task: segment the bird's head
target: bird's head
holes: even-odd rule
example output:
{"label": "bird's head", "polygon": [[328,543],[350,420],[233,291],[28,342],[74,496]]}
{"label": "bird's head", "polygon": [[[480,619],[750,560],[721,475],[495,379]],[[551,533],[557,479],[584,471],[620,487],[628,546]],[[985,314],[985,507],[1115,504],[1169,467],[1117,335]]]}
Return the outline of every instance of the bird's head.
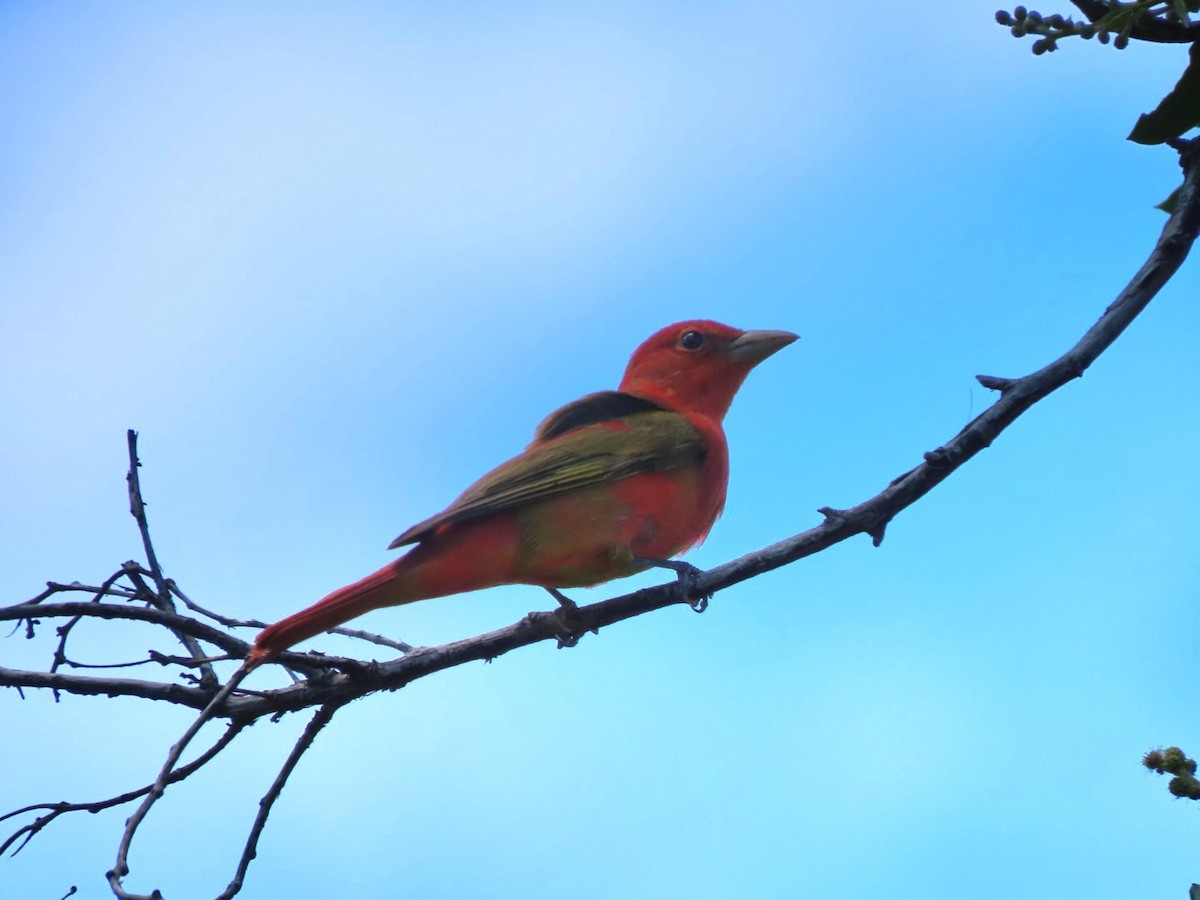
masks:
{"label": "bird's head", "polygon": [[657,332],[639,346],[630,359],[619,390],[647,399],[671,410],[699,413],[719,422],[724,416],[743,381],[753,366],[799,338],[791,332],[766,330],[744,331],[709,320],[694,320],[671,325]]}

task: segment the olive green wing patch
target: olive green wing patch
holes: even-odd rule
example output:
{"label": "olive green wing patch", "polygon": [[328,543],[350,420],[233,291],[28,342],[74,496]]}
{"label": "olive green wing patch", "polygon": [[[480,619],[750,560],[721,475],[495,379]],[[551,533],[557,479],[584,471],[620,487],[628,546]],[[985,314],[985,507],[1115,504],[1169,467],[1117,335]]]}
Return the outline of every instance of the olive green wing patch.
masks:
{"label": "olive green wing patch", "polygon": [[706,454],[702,437],[684,416],[656,408],[560,431],[546,427],[548,420],[538,429],[559,435],[494,469],[470,487],[444,511],[409,528],[389,545],[389,550],[420,541],[442,525],[474,519],[537,502],[572,490],[625,478],[644,472],[660,472],[700,463]]}

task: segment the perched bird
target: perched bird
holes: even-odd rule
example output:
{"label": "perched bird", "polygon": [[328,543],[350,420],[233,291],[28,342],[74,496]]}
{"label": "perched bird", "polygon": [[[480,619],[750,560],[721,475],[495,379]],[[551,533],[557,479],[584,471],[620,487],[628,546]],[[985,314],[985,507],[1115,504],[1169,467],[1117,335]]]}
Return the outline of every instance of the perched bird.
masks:
{"label": "perched bird", "polygon": [[745,377],[754,366],[798,338],[788,331],[742,331],[709,320],[674,323],[654,334],[633,352],[618,390],[592,393],[553,412],[540,425],[526,450],[485,475],[442,512],[412,526],[393,541],[389,549],[415,544],[408,553],[361,580],[337,590],[311,606],[265,628],[256,638],[247,660],[255,665],[300,642],[374,609],[506,584],[529,584],[545,587],[566,606],[570,603],[556,589],[599,584],[653,567],[690,568],[669,559],[702,542],[724,507],[728,478],[728,448],[721,422]]}

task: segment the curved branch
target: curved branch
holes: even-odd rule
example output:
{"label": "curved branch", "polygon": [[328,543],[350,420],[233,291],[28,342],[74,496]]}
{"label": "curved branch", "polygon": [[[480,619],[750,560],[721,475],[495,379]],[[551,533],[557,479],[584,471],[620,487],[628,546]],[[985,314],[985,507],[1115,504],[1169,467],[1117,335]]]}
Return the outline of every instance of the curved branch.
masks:
{"label": "curved branch", "polygon": [[[570,616],[573,630],[593,632],[631,617],[679,603],[688,603],[825,549],[858,534],[869,534],[878,546],[890,521],[982,450],[1035,403],[1083,373],[1144,308],[1184,261],[1200,229],[1200,154],[1195,143],[1179,142],[1185,178],[1177,203],[1147,261],[1098,320],[1072,348],[1044,368],[1020,378],[978,377],[981,384],[1002,394],[998,400],[944,445],[926,454],[924,462],[895,479],[876,496],[845,510],[822,508],[825,519],[820,525],[707,571],[688,584],[674,582],[581,606]],[[398,689],[417,679],[474,660],[491,660],[521,646],[562,638],[562,619],[554,612],[536,612],[507,627],[444,645],[413,649],[401,658],[377,664],[317,654],[283,653],[275,661],[315,676],[279,689],[231,695],[215,712],[216,716],[252,719],[330,703],[344,703],[374,691]],[[153,609],[105,603],[19,604],[0,609],[0,620],[77,615],[132,619],[166,626],[205,640],[238,657],[245,655],[248,643],[194,619]],[[203,707],[212,695],[192,688],[134,680],[35,673],[0,668],[0,685],[59,688],[92,694],[121,693]]]}
{"label": "curved branch", "polygon": [[181,632],[208,642],[233,655],[244,656],[250,645],[226,632],[187,616],[152,608],[96,602],[65,602],[61,603],[19,604],[0,608],[0,621],[15,621],[62,617],[91,617],[105,619],[126,619],[162,626],[174,632]]}
{"label": "curved branch", "polygon": [[231,694],[249,671],[244,665],[238,669],[171,748],[157,778],[144,794],[142,802],[126,822],[125,828],[119,844],[115,866],[106,874],[113,893],[121,900],[161,900],[161,894],[156,890],[150,895],[132,895],[124,889],[122,879],[129,873],[128,854],[136,831],[152,807],[162,795],[167,785],[179,780],[175,766],[185,749],[207,722],[214,718],[223,700]]}
{"label": "curved branch", "polygon": [[[47,813],[19,828],[0,845],[0,856],[15,842],[21,840],[20,845],[13,850],[14,857],[46,826],[60,816],[70,812],[83,811],[94,813],[129,802],[148,793],[153,785],[147,785],[141,788],[126,792],[107,799],[88,803],[48,803],[34,804],[0,815],[0,821],[41,810]],[[217,741],[193,761],[174,770],[168,782],[173,783],[183,779],[203,766],[222,751],[251,722],[245,721],[231,723]]]}
{"label": "curved branch", "polygon": [[[869,534],[878,547],[889,522],[995,440],[997,436],[1037,402],[1079,376],[1111,345],[1183,263],[1200,230],[1200,143],[1179,142],[1185,177],[1176,205],[1148,259],[1114,301],[1074,347],[1044,368],[1020,378],[978,377],[983,386],[1001,391],[1001,398],[961,430],[951,441],[926,454],[924,463],[896,478],[881,493],[847,510],[821,509],[826,521],[816,527],[702,573],[691,583],[673,582],[580,607],[571,616],[579,632],[592,631],[640,614],[678,603],[687,603],[810,555],[859,534]],[[490,660],[518,647],[562,636],[562,624],[554,612],[532,613],[513,625],[461,641],[411,651],[404,658],[312,682],[304,682],[256,696],[230,698],[227,712],[248,716],[300,709],[311,705],[347,701],[376,690],[396,690],[423,676],[474,660]],[[304,654],[284,653],[277,661],[291,666],[306,659]]]}
{"label": "curved branch", "polygon": [[126,696],[165,701],[202,710],[211,697],[211,693],[177,683],[103,676],[86,676],[0,667],[0,687],[52,689],[83,696]]}
{"label": "curved branch", "polygon": [[[926,454],[924,462],[895,479],[873,498],[845,510],[821,508],[825,520],[816,527],[695,576],[583,606],[569,612],[536,612],[505,628],[439,646],[409,649],[403,657],[380,663],[315,654],[283,653],[274,662],[310,675],[307,679],[276,690],[253,691],[237,688],[248,669],[240,667],[221,690],[203,681],[196,686],[131,679],[84,676],[0,668],[0,686],[51,688],[82,694],[128,695],[177,703],[203,710],[171,750],[153,785],[134,793],[144,800],[127,823],[109,881],[115,895],[133,900],[122,884],[130,846],[137,827],[166,786],[198,767],[195,763],[174,769],[183,751],[207,720],[231,717],[236,728],[262,716],[274,716],[312,706],[319,708],[262,801],[236,872],[221,898],[229,898],[238,893],[270,808],[299,759],[339,707],[369,692],[398,689],[417,679],[474,660],[489,661],[513,649],[548,639],[568,646],[577,635],[680,602],[701,610],[698,601],[737,583],[818,552],[858,534],[868,534],[878,546],[891,519],[925,495],[984,448],[1033,405],[1084,372],[1132,322],[1185,260],[1200,230],[1200,153],[1195,142],[1175,142],[1186,174],[1174,210],[1146,262],[1100,318],[1072,348],[1044,368],[1020,378],[978,376],[979,383],[1000,393],[999,399],[942,446]],[[242,624],[196,607],[162,573],[155,560],[149,573],[134,564],[134,574],[152,574],[158,593],[135,582],[136,592],[129,596],[113,586],[114,578],[99,588],[55,584],[29,602],[0,609],[0,621],[25,621],[28,634],[39,620],[93,618],[137,621],[161,627],[187,644],[191,655],[183,661],[150,651],[154,661],[193,666],[208,665],[194,641],[209,642],[234,658],[243,658],[250,644],[205,622],[174,611],[171,592],[195,612],[231,627]],[[93,592],[92,602],[44,603],[53,593],[72,590]],[[148,602],[150,607],[101,601],[106,596]],[[406,643],[382,641],[404,653]],[[137,521],[146,538],[144,511]],[[207,762],[217,749],[201,756]],[[571,631],[564,641],[564,623]]]}

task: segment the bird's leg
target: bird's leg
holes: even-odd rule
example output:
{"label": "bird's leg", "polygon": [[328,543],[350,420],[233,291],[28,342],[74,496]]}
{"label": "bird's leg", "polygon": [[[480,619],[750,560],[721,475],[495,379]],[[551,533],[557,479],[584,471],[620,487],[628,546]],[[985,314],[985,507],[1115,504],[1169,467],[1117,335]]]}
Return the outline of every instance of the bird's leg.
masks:
{"label": "bird's leg", "polygon": [[559,604],[563,611],[572,612],[576,611],[578,607],[576,603],[556,588],[550,587],[544,588]]}
{"label": "bird's leg", "polygon": [[559,603],[559,609],[555,610],[554,617],[560,627],[556,636],[559,649],[566,647],[574,647],[582,636],[584,630],[579,628],[577,619],[578,605],[572,600],[560,591],[552,587],[544,588]]}
{"label": "bird's leg", "polygon": [[673,570],[676,574],[683,591],[685,601],[694,612],[701,613],[707,609],[712,593],[701,593],[693,599],[692,595],[696,590],[696,585],[703,571],[698,568],[684,561],[643,557],[634,557],[634,562],[647,566],[665,568]]}

